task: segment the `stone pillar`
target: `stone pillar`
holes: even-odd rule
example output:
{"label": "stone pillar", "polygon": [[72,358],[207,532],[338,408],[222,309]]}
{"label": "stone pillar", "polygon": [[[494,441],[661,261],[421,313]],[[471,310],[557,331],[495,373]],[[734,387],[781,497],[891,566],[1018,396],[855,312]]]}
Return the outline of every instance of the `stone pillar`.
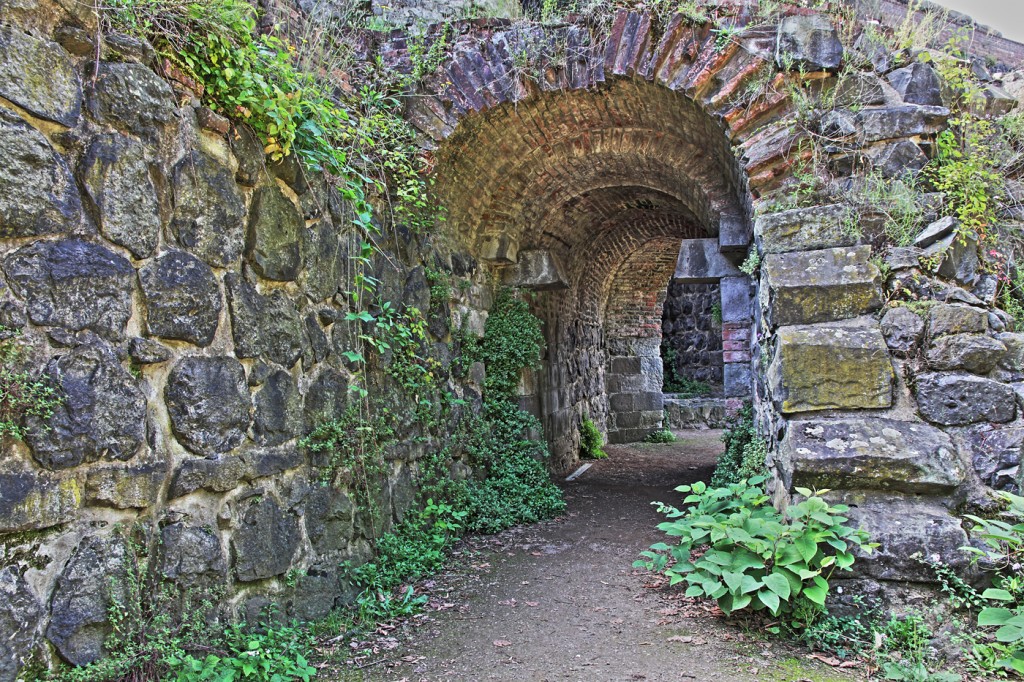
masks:
{"label": "stone pillar", "polygon": [[751,281],[749,277],[742,276],[723,277],[720,281],[722,316],[723,367],[723,376],[725,395],[731,398],[743,398],[751,396],[751,346],[753,342],[753,309],[751,293]]}
{"label": "stone pillar", "polygon": [[609,413],[607,425],[609,443],[637,442],[653,431],[662,427],[663,409],[662,385],[663,379],[663,370],[660,352],[660,337],[644,337],[619,340],[609,343],[605,380],[609,401]]}

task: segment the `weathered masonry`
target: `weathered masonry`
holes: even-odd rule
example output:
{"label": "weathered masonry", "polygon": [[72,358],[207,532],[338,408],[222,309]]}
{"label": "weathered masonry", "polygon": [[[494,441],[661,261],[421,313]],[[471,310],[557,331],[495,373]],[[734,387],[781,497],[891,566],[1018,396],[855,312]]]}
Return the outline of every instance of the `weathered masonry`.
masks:
{"label": "weathered masonry", "polygon": [[[873,218],[834,204],[779,210],[768,199],[806,156],[807,129],[795,123],[791,93],[781,86],[752,101],[738,95],[769,64],[791,66],[817,91],[833,91],[835,105],[813,124],[835,141],[829,163],[839,183],[855,184],[869,168],[890,178],[924,166],[949,115],[935,73],[924,63],[898,69],[861,39],[851,55],[825,16],[795,12],[777,26],[752,28],[723,43],[712,26],[694,27],[677,15],[662,30],[648,13],[619,11],[607,35],[596,38],[579,24],[542,29],[479,21],[455,38],[449,63],[411,104],[409,116],[436,148],[437,172],[454,232],[470,250],[511,284],[537,291],[535,309],[547,321],[548,353],[543,370],[526,385],[527,399],[544,421],[558,468],[569,467],[577,449],[577,423],[586,416],[604,425],[611,441],[635,441],[661,424],[660,328],[666,283],[718,283],[722,318],[723,380],[727,397],[753,397],[762,430],[772,442],[776,497],[784,503],[794,485],[828,487],[854,506],[856,518],[883,544],[877,555],[858,564],[857,591],[871,596],[898,588],[904,598],[915,592],[913,582],[933,580],[912,555],[939,558],[966,571],[959,508],[986,504],[985,488],[1017,488],[1024,429],[1020,411],[1023,337],[994,305],[994,280],[978,271],[976,254],[955,247],[951,218],[935,222],[907,249],[891,249],[881,263],[861,236]],[[895,281],[930,302],[924,318],[905,307],[882,308]],[[1018,104],[991,78],[984,89],[986,114],[999,115]],[[762,262],[754,281],[737,268],[752,245]],[[383,52],[397,68],[408,67],[401,39],[384,45]],[[851,60],[866,66],[840,80],[835,73]],[[533,86],[522,85],[524,68],[536,77]],[[908,381],[923,354],[923,373]],[[932,256],[931,271],[918,260]]]}
{"label": "weathered masonry", "polygon": [[[738,11],[723,42],[717,27],[620,10],[606,30],[573,20],[550,28],[491,19],[458,23],[442,71],[424,82],[406,113],[431,154],[450,234],[436,241],[388,225],[386,251],[371,264],[385,297],[426,311],[435,355],[453,395],[479,410],[481,373],[449,371],[462,333],[481,335],[496,283],[527,289],[548,341],[542,370],[523,378],[523,403],[542,418],[558,472],[575,464],[581,419],[592,418],[616,441],[636,441],[663,423],[661,325],[668,282],[715,286],[721,307],[721,378],[727,398],[752,400],[773,450],[774,492],[783,504],[795,485],[835,488],[883,547],[856,567],[860,593],[911,596],[933,579],[911,556],[921,550],[963,569],[961,509],[985,504],[985,490],[1020,486],[1024,339],[995,305],[993,283],[953,241],[952,224],[938,219],[913,247],[886,254],[887,280],[849,222],[867,219],[836,204],[775,211],[768,199],[806,154],[788,80],[819,93],[838,86],[835,109],[815,124],[841,142],[828,153],[839,182],[854,183],[868,165],[895,174],[924,163],[949,115],[926,64],[893,71],[885,54],[854,58],[827,17],[794,9],[776,25],[747,25],[750,15]],[[23,443],[5,439],[0,457],[0,633],[0,682],[11,681],[32,653],[84,664],[102,654],[111,584],[126,556],[112,529],[140,518],[155,522],[161,536],[159,571],[184,585],[223,587],[227,610],[249,616],[274,601],[288,617],[319,618],[347,597],[338,565],[369,556],[372,520],[344,492],[322,487],[299,440],[314,424],[344,414],[353,368],[345,356],[357,331],[345,321],[355,245],[349,208],[321,178],[304,176],[292,160],[267,167],[256,138],[200,106],[186,87],[157,76],[149,47],[118,35],[95,46],[96,18],[80,3],[39,1],[5,8],[0,35],[0,317],[5,333],[18,329],[32,356],[68,397],[49,425]],[[410,422],[400,451],[389,453],[385,516],[399,519],[413,500],[418,458],[447,441],[443,428],[427,434]],[[373,34],[366,50],[394,68],[411,68],[405,37]],[[894,280],[932,301],[923,317],[905,307],[882,307]],[[465,281],[446,301],[432,301],[426,271],[438,267]],[[992,113],[1017,104],[993,81],[985,86]],[[767,69],[774,85],[752,100],[742,93]],[[738,269],[753,247],[762,264],[754,279]],[[386,393],[388,378],[372,366],[368,384]],[[840,84],[837,72],[847,62],[866,65]]]}

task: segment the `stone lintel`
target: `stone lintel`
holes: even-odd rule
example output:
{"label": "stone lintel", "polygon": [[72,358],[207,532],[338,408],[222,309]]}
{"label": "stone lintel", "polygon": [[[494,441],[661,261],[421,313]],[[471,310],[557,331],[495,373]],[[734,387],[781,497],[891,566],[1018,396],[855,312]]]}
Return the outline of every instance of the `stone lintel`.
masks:
{"label": "stone lintel", "polygon": [[733,277],[742,275],[738,268],[721,253],[718,239],[685,239],[681,244],[674,279],[686,283],[696,283],[715,282],[724,277]]}

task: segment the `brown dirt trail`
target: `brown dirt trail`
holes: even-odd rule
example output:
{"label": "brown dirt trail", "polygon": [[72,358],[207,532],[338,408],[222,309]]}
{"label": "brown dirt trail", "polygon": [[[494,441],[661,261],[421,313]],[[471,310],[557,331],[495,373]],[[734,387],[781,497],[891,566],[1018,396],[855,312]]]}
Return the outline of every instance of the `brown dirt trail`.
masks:
{"label": "brown dirt trail", "polygon": [[660,445],[608,446],[609,459],[598,461],[577,480],[564,484],[568,506],[564,518],[467,542],[456,555],[456,567],[428,584],[436,609],[406,636],[395,637],[396,648],[383,652],[362,671],[363,679],[378,681],[474,682],[489,680],[524,682],[586,681],[771,680],[781,681],[857,679],[852,672],[833,670],[776,641],[767,640],[728,624],[712,604],[684,599],[678,590],[661,589],[655,576],[631,566],[641,550],[665,538],[655,529],[661,518],[650,501],[679,502],[674,486],[710,477],[716,455],[721,451],[720,431],[682,432],[676,444]]}

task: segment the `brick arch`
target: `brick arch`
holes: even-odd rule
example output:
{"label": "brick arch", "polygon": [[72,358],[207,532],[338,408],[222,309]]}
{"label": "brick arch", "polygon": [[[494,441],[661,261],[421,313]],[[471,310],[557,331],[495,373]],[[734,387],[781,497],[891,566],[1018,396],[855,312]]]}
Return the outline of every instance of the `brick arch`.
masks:
{"label": "brick arch", "polygon": [[[552,441],[556,468],[566,468],[574,461],[579,418],[586,415],[604,424],[610,415],[609,395],[623,392],[605,380],[615,373],[614,357],[623,366],[637,364],[622,353],[651,354],[643,343],[659,340],[659,312],[684,239],[718,239],[735,260],[750,242],[753,202],[786,179],[798,135],[791,131],[785,89],[778,86],[752,102],[736,97],[748,83],[761,76],[773,58],[776,30],[754,28],[723,44],[713,26],[691,26],[677,15],[662,30],[643,12],[619,11],[606,34],[586,26],[520,27],[501,22],[472,22],[458,27],[446,61],[409,101],[408,120],[421,132],[423,144],[432,151],[437,192],[448,213],[447,225],[454,237],[494,269],[513,271],[520,252],[539,252],[561,264],[564,288],[541,292],[533,305],[547,327],[548,352],[534,399]],[[411,69],[405,45],[400,37],[380,50],[393,67]],[[729,21],[742,29],[742,12]]]}

